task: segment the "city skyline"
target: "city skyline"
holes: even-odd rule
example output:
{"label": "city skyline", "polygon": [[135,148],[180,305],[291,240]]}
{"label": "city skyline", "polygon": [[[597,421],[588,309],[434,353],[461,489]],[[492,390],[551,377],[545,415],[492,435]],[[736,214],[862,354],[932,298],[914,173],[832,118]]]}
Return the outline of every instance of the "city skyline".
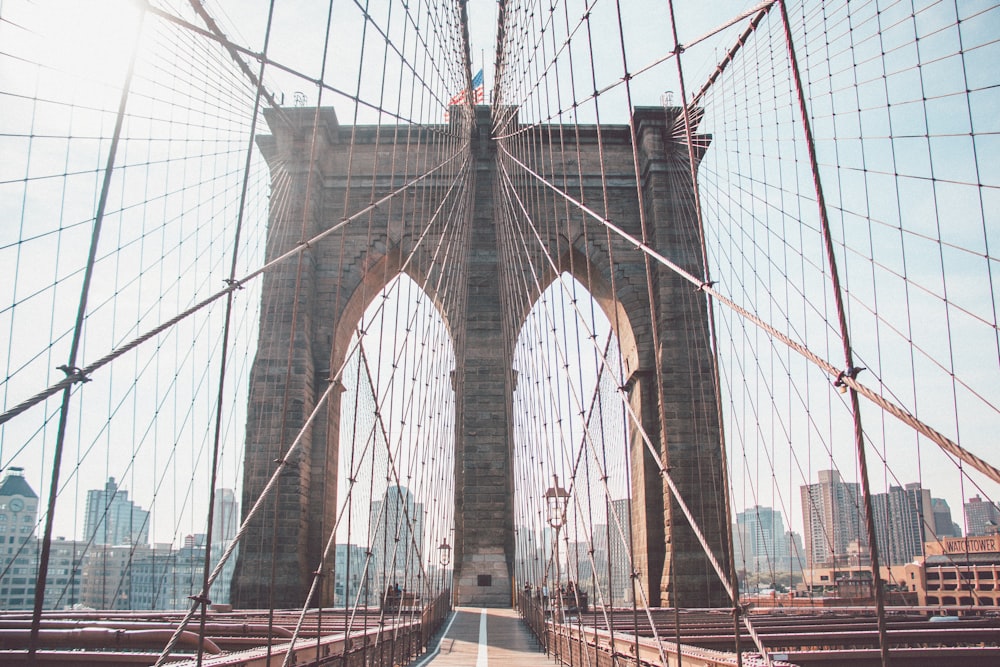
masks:
{"label": "city skyline", "polygon": [[[1000,648],[1000,300],[1000,1],[664,3],[660,0],[531,3],[190,0],[186,2],[0,0],[0,267],[0,349],[4,349],[0,434],[0,607],[7,608],[8,651],[99,661],[135,646],[136,662],[166,662],[183,653],[237,664],[252,650],[266,661],[325,659],[411,659],[438,629],[458,643],[476,626],[446,617],[479,610],[483,660],[508,650],[495,608],[518,607],[542,649],[569,664],[623,660],[746,659],[906,662],[928,657],[987,664]],[[567,584],[591,594],[592,615],[558,593]],[[530,586],[548,586],[547,597],[522,595]]]}
{"label": "city skyline", "polygon": [[[88,490],[88,510],[82,539],[55,538],[52,545],[43,606],[47,609],[78,608],[109,609],[186,609],[190,604],[190,596],[200,592],[207,542],[205,533],[187,534],[177,544],[148,542],[144,519],[149,513],[128,500],[128,493],[117,485],[112,477],[103,488]],[[0,609],[32,609],[34,602],[35,584],[34,569],[40,556],[40,543],[35,533],[38,525],[38,496],[26,479],[22,468],[12,467],[7,470],[0,484],[0,537],[4,538],[0,553],[0,571],[6,574],[0,581]],[[212,532],[222,539],[213,546],[213,567],[234,535],[236,524],[226,516],[239,513],[231,489],[219,489],[217,500],[223,521]],[[229,601],[229,586],[235,561],[230,559],[209,592],[215,603],[224,604]]]}

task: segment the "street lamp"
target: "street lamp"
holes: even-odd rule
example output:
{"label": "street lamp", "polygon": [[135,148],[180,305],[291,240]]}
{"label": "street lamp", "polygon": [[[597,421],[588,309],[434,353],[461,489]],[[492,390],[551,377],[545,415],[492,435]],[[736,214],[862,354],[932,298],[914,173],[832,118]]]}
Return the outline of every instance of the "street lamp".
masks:
{"label": "street lamp", "polygon": [[451,553],[452,547],[447,543],[447,539],[443,537],[442,542],[438,547],[439,555],[439,561],[442,567],[445,567],[450,564]]}
{"label": "street lamp", "polygon": [[548,522],[550,526],[558,531],[564,523],[565,509],[569,494],[566,490],[559,486],[558,475],[553,475],[554,486],[549,488],[545,493],[544,497],[546,501],[548,512]]}
{"label": "street lamp", "polygon": [[439,552],[439,562],[441,566],[441,586],[443,590],[445,588],[446,568],[450,564],[452,548],[447,542],[446,536],[444,537],[441,543],[437,548]]}
{"label": "street lamp", "polygon": [[561,577],[561,570],[559,548],[559,532],[565,521],[566,508],[569,496],[568,492],[559,486],[558,475],[553,475],[554,484],[544,493],[548,514],[548,525],[555,530],[555,542],[556,580],[552,592],[557,598],[560,611],[563,603],[560,587]]}

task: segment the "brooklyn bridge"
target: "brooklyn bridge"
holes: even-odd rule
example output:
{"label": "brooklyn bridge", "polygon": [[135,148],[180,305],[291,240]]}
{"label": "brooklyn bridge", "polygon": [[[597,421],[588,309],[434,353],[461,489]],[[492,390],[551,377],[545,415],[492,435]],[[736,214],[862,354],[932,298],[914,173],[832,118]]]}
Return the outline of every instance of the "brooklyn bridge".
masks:
{"label": "brooklyn bridge", "polygon": [[100,3],[0,2],[0,396],[0,663],[40,665],[723,665],[994,665],[1000,663],[1000,340],[1000,69],[1000,5],[985,2],[579,0],[470,2],[466,0],[110,0]]}

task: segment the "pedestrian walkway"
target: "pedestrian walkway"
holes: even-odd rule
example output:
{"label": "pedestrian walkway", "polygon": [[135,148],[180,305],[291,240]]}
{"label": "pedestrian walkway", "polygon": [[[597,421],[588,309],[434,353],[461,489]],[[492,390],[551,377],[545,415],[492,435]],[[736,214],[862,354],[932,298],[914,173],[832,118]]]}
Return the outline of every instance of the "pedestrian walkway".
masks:
{"label": "pedestrian walkway", "polygon": [[511,665],[519,667],[552,667],[558,664],[543,653],[536,640],[514,610],[458,607],[445,625],[444,635],[440,640],[438,651],[415,661],[411,667],[501,667]]}

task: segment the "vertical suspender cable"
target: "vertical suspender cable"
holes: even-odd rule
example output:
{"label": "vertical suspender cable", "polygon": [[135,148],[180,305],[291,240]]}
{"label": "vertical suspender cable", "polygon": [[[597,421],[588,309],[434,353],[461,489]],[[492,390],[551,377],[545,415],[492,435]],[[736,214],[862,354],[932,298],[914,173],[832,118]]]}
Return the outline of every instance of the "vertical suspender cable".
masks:
{"label": "vertical suspender cable", "polygon": [[[694,201],[702,264],[703,278],[708,284],[712,284],[704,231],[703,211],[698,186],[691,117],[691,108],[688,104],[681,56],[683,48],[679,41],[673,0],[668,0],[671,27],[674,44],[674,52],[680,90],[681,104],[688,155],[692,192]],[[719,359],[713,296],[709,292],[706,296],[707,302],[709,333],[713,360],[713,379],[715,391],[715,402],[720,436],[721,464],[724,483],[724,507],[726,526],[733,526],[729,489],[728,468],[725,440],[725,431],[721,399],[721,386],[718,367]],[[736,571],[734,542],[731,530],[726,545],[728,554],[733,606],[735,651],[738,665],[742,666],[739,589]],[[770,5],[759,12],[747,30],[753,31],[758,24],[758,20],[769,10]],[[765,660],[769,659],[765,652]]]}
{"label": "vertical suspender cable", "polygon": [[[656,287],[653,280],[653,268],[649,255],[644,253],[643,258],[650,310],[651,329],[657,401],[657,418],[660,450],[659,454],[661,475],[670,464],[666,425],[665,382],[661,365],[661,343],[658,319],[662,311],[656,298]],[[650,246],[649,227],[645,210],[637,131],[631,98],[630,78],[624,46],[624,36],[621,21],[620,1],[616,1],[625,85],[634,171],[636,180],[636,191],[642,244]],[[669,579],[671,588],[671,603],[674,613],[674,629],[678,663],[682,663],[682,650],[679,613],[680,601],[677,583],[674,579],[673,571],[675,560],[671,555]],[[672,531],[676,524],[673,518],[673,512],[668,499],[664,504],[664,515],[669,520]],[[660,585],[662,590],[662,574]],[[588,31],[590,23],[588,18]]]}
{"label": "vertical suspender cable", "polygon": [[[59,368],[71,377],[83,375],[76,366],[86,315],[88,299],[105,212],[128,100],[131,89],[145,16],[145,5],[143,5],[135,33],[128,68],[120,96],[113,133],[103,177],[102,186],[94,219],[89,250],[67,364]],[[29,664],[35,663],[41,618],[45,595],[57,493],[72,391],[72,384],[63,389],[45,522],[36,581],[29,645]],[[79,379],[85,382],[87,378],[83,377]]]}
{"label": "vertical suspender cable", "polygon": [[[811,167],[825,252],[830,271],[830,278],[837,314],[845,363],[845,368],[842,374],[854,379],[858,372],[854,365],[844,302],[832,239],[817,158],[804,91],[793,42],[790,24],[784,0],[778,0],[791,72],[793,79]],[[884,604],[884,593],[881,586],[879,557],[869,479],[865,453],[864,437],[857,391],[848,385],[854,429],[854,440],[860,472],[867,534],[870,548],[881,662],[883,667],[887,667],[889,661]]]}
{"label": "vertical suspender cable", "polygon": [[[196,664],[201,667],[203,660],[206,619],[210,584],[209,579],[212,568],[212,540],[214,519],[215,489],[218,473],[224,395],[231,327],[233,303],[233,291],[228,291],[226,301],[221,349],[210,477],[204,561],[202,576],[202,587],[199,595],[191,597],[193,603],[201,606]],[[274,0],[269,5],[268,20],[259,71],[256,80],[254,103],[247,145],[233,245],[230,273],[226,283],[231,286],[236,284],[240,242],[246,207],[248,184],[254,151],[254,144],[264,88],[263,79],[274,8]],[[188,0],[196,10],[201,6],[200,0]],[[299,262],[303,259],[300,253]]]}

